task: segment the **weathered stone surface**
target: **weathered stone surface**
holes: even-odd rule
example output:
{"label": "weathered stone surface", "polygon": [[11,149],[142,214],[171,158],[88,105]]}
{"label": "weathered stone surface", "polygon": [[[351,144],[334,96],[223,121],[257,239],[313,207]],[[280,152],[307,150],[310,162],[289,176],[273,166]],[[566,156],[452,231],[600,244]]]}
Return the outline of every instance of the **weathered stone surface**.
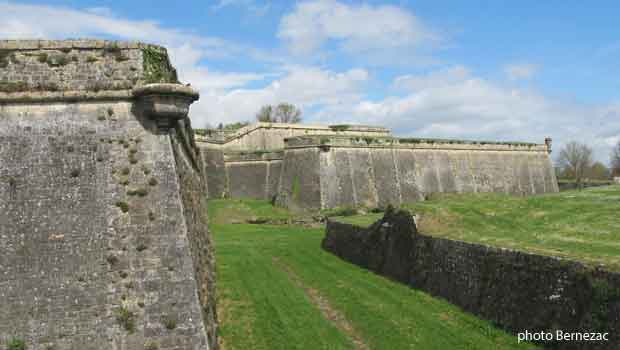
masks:
{"label": "weathered stone surface", "polygon": [[[151,341],[161,349],[212,349],[217,348],[213,249],[206,226],[206,216],[204,168],[188,127],[187,117],[162,129],[129,95],[116,99],[110,96],[85,102],[70,100],[39,102],[0,98],[0,252],[0,345],[12,337],[24,338],[29,349],[144,349]],[[133,59],[142,68],[142,60],[129,51],[130,60],[105,58],[105,62],[91,72],[81,62],[83,52],[76,52],[75,45],[98,48],[93,42],[38,42],[36,47],[30,43],[1,42],[0,47],[11,47],[19,57],[27,57],[22,70],[13,63],[0,70],[0,81],[10,81],[18,76],[33,84],[48,79],[61,81],[62,89],[72,89],[77,97],[89,94],[82,82],[104,77],[106,71],[121,71]],[[23,47],[30,47],[36,55],[42,50],[71,47],[80,62],[52,68],[33,59]]]}
{"label": "weathered stone surface", "polygon": [[335,125],[337,126],[280,123],[270,123],[258,122],[239,129],[234,131],[221,130],[210,130],[209,134],[197,138],[200,142],[210,144],[210,147],[220,147],[225,150],[236,151],[277,150],[282,150],[285,146],[284,140],[291,137],[309,135],[343,135],[366,136],[378,137],[390,135],[390,130],[382,127],[376,127],[360,125]]}
{"label": "weathered stone surface", "polygon": [[329,220],[322,247],[340,257],[355,264],[445,299],[467,311],[490,321],[515,334],[527,330],[533,332],[561,330],[565,332],[609,332],[609,341],[600,343],[586,342],[566,342],[544,343],[551,348],[564,349],[620,349],[620,274],[586,267],[579,263],[550,257],[427,236],[417,233],[412,217],[406,212],[387,212],[385,217],[368,228],[364,228]]}
{"label": "weathered stone surface", "polygon": [[[302,174],[319,172],[319,177],[303,177],[312,183],[299,182],[299,186],[319,191],[320,196],[307,197],[303,203],[290,196],[278,202],[284,205],[314,209],[359,206],[383,206],[421,200],[432,193],[443,192],[494,192],[527,195],[559,191],[546,145],[499,143],[477,143],[453,140],[438,140],[349,137],[313,136],[287,139],[283,168],[287,170],[281,176],[280,193],[292,193],[293,179],[300,179]],[[305,158],[304,164],[288,165],[289,161],[296,161]],[[288,158],[288,152],[295,155]]]}

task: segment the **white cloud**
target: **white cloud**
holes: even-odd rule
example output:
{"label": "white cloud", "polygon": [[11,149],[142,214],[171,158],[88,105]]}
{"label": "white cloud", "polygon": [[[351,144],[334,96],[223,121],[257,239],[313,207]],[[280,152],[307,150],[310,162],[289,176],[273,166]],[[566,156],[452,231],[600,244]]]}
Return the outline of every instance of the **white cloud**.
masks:
{"label": "white cloud", "polygon": [[509,79],[513,81],[520,80],[527,80],[532,78],[538,71],[540,67],[538,65],[529,63],[515,63],[504,66],[504,71],[506,75]]}
{"label": "white cloud", "polygon": [[448,85],[461,82],[470,76],[470,71],[463,66],[458,65],[458,66],[449,67],[434,71],[425,75],[405,75],[397,77],[394,81],[393,85],[395,88],[407,90],[417,90]]}
{"label": "white cloud", "polygon": [[343,106],[328,106],[316,114],[316,120],[327,122],[353,122],[389,126],[398,135],[405,136],[525,141],[542,143],[545,137],[550,136],[555,140],[553,147],[557,150],[569,140],[577,140],[592,146],[598,159],[607,163],[610,146],[620,138],[620,103],[600,107],[583,105],[550,99],[531,91],[497,84],[471,75],[466,68],[458,66],[422,76],[404,76],[396,78],[394,84],[409,91],[404,97],[387,97],[378,101],[362,100]]}
{"label": "white cloud", "polygon": [[268,12],[271,7],[271,1],[262,2],[254,0],[220,0],[215,4],[211,8],[215,11],[228,7],[238,7],[243,8],[249,11],[252,15],[260,17],[264,16]]}
{"label": "white cloud", "polygon": [[[519,140],[541,142],[547,136],[553,136],[556,151],[565,142],[574,139],[593,145],[598,159],[607,161],[609,149],[620,137],[620,103],[592,106],[548,98],[528,89],[495,83],[477,76],[464,66],[445,67],[423,75],[405,75],[395,78],[392,84],[402,96],[369,99],[366,94],[371,79],[368,70],[357,68],[335,71],[316,67],[283,65],[283,60],[275,61],[272,55],[255,48],[236,45],[220,38],[204,36],[164,27],[153,21],[134,21],[118,17],[106,8],[84,10],[0,2],[0,38],[58,38],[91,36],[127,39],[158,43],[167,46],[182,81],[189,82],[201,91],[201,100],[192,106],[191,115],[195,126],[252,119],[260,106],[286,101],[300,106],[305,112],[305,120],[309,122],[338,123],[342,122],[365,123],[392,127],[397,135],[504,140]],[[298,3],[294,13],[282,19],[279,35],[287,40],[298,50],[319,49],[327,40],[336,40],[344,50],[363,52],[370,49],[388,53],[392,47],[414,46],[432,36],[413,15],[391,6],[344,5],[332,0]],[[220,72],[208,68],[202,63],[206,59],[220,59],[248,54],[258,61],[273,60],[279,64],[270,72]],[[505,66],[507,74],[513,79],[530,79],[539,67],[529,64]]]}
{"label": "white cloud", "polygon": [[205,102],[198,112],[199,118],[194,118],[196,125],[202,125],[207,122],[214,124],[221,122],[230,122],[248,120],[253,120],[256,112],[265,104],[276,104],[280,102],[288,102],[296,105],[303,109],[328,106],[349,105],[361,99],[362,90],[369,78],[368,73],[362,69],[353,69],[340,73],[329,71],[314,67],[295,67],[288,67],[285,75],[263,88],[251,89],[234,89],[226,92],[216,91],[202,95],[200,99]]}
{"label": "white cloud", "polygon": [[439,37],[420,22],[418,18],[409,12],[401,8],[387,5],[376,6],[366,5],[347,5],[334,0],[316,0],[298,3],[293,12],[283,17],[281,21],[278,33],[278,37],[286,41],[291,51],[296,54],[303,55],[313,53],[322,47],[328,40],[335,40],[339,45],[341,49],[350,53],[372,53],[376,50],[393,50],[408,51],[425,44],[437,41]]}
{"label": "white cloud", "polygon": [[[142,41],[160,44],[166,46],[182,81],[190,83],[200,90],[201,94],[212,94],[216,91],[220,92],[245,85],[250,82],[265,79],[268,75],[256,73],[215,72],[205,67],[200,61],[206,58],[219,59],[243,54],[258,57],[262,60],[271,60],[270,56],[256,49],[233,44],[220,38],[201,36],[174,29],[165,28],[155,21],[135,21],[116,17],[108,8],[92,8],[81,10],[41,5],[25,5],[8,2],[0,2],[0,37],[12,39],[31,38],[55,38],[62,39],[70,37],[103,37]],[[206,110],[202,99],[195,104],[196,110]],[[193,119],[204,120],[205,116],[197,116]]]}

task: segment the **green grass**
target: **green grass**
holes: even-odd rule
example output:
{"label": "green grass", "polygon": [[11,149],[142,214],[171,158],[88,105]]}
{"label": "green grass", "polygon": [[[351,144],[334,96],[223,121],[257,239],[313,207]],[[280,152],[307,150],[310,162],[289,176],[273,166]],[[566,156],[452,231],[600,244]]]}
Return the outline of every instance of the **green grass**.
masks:
{"label": "green grass", "polygon": [[[419,232],[429,235],[555,256],[581,261],[589,265],[603,264],[609,270],[620,271],[620,186],[607,186],[529,197],[520,197],[498,194],[447,194],[437,195],[427,201],[409,204],[403,206],[419,216],[418,223]],[[342,221],[362,225],[369,225],[381,216],[375,215],[363,215],[336,219]]]}
{"label": "green grass", "polygon": [[310,296],[309,291],[317,293],[328,302],[332,309],[344,317],[370,349],[533,349],[531,345],[517,343],[516,337],[503,332],[446,302],[387,279],[348,263],[321,249],[320,244],[325,230],[285,225],[230,224],[228,216],[233,214],[242,219],[241,213],[279,217],[289,215],[286,211],[272,208],[268,203],[259,201],[218,200],[209,202],[210,228],[215,241],[218,270],[218,312],[220,320],[220,338],[224,350],[239,349],[354,349],[349,333],[337,327],[337,321],[327,319]]}
{"label": "green grass", "polygon": [[245,199],[216,199],[209,201],[209,216],[211,219],[211,223],[218,224],[242,223],[249,219],[258,218],[273,220],[285,220],[297,218],[298,216],[283,208],[275,207],[268,202],[263,200]]}

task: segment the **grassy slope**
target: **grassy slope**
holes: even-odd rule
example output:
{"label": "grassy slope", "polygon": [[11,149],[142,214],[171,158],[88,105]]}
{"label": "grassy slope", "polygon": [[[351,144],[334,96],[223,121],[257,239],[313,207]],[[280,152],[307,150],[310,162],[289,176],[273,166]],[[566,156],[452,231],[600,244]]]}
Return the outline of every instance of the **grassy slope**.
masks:
{"label": "grassy slope", "polygon": [[[426,234],[454,239],[563,257],[582,261],[589,264],[605,264],[608,269],[620,271],[620,186],[588,188],[582,191],[570,191],[531,197],[516,197],[498,194],[444,194],[427,201],[404,206],[419,216],[419,230]],[[338,220],[364,225],[372,224],[380,215],[373,214],[364,216],[342,218]]]}
{"label": "grassy slope", "polygon": [[313,288],[329,301],[333,308],[344,314],[371,349],[532,349],[531,345],[517,345],[515,337],[507,334],[443,301],[371,273],[341,260],[319,248],[324,233],[322,229],[306,229],[301,227],[239,224],[226,224],[232,215],[269,216],[270,211],[278,218],[287,213],[278,211],[273,212],[268,204],[256,201],[230,201],[218,200],[210,202],[211,230],[215,238],[218,267],[218,310],[221,323],[221,338],[225,350],[236,349],[353,349],[350,340],[330,322],[326,320],[304,292],[278,264],[284,264],[294,271],[306,288]]}

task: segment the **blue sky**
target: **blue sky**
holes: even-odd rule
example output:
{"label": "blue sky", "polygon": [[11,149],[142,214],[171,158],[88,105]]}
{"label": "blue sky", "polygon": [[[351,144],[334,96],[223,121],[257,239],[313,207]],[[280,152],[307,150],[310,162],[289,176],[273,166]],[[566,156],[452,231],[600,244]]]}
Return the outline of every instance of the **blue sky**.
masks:
{"label": "blue sky", "polygon": [[261,105],[285,101],[294,103],[303,109],[306,122],[329,123],[349,122],[387,125],[398,135],[532,141],[541,142],[545,136],[553,136],[556,150],[569,140],[585,141],[594,148],[598,159],[607,162],[610,147],[620,139],[620,27],[616,24],[620,13],[620,3],[616,1],[597,1],[594,5],[579,1],[363,1],[312,0],[296,2],[249,0],[184,1],[139,1],[121,2],[67,1],[38,1],[0,2],[1,38],[47,38],[96,37],[153,42],[167,46],[182,79],[200,90],[202,99],[191,110],[194,126],[252,119]]}

